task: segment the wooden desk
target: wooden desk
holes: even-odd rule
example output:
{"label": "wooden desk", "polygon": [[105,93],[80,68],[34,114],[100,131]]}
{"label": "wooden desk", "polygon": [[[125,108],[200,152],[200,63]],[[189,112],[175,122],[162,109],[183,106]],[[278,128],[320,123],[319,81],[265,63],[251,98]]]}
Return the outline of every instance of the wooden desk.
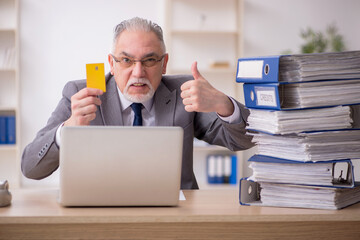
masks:
{"label": "wooden desk", "polygon": [[127,208],[123,207],[115,208],[63,208],[56,202],[57,190],[12,190],[13,197],[12,206],[5,208],[0,208],[0,239],[131,239],[284,239],[360,239],[360,203],[341,210],[315,210],[301,209],[240,206],[238,202],[238,189],[219,189],[213,190],[184,191],[187,201],[181,201],[179,207],[135,207]]}

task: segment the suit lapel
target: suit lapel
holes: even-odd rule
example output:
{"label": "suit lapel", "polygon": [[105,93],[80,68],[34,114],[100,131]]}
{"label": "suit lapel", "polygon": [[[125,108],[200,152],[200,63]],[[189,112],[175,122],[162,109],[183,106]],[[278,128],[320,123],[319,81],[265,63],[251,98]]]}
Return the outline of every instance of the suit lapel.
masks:
{"label": "suit lapel", "polygon": [[174,117],[176,101],[176,90],[172,91],[172,92],[161,82],[156,92],[154,97],[155,117],[155,126],[173,126],[174,124]]}
{"label": "suit lapel", "polygon": [[119,96],[117,90],[117,86],[113,76],[107,73],[106,78],[106,83],[107,81],[106,87],[107,87],[106,91],[100,98],[102,102],[101,106],[100,107],[100,113],[105,126],[107,125],[109,126],[118,125],[122,126],[123,125],[123,121],[121,112],[121,108]]}
{"label": "suit lapel", "polygon": [[[119,97],[117,90],[117,86],[113,76],[107,73],[106,77],[107,87],[107,91],[100,98],[102,102],[100,109],[100,113],[103,122],[105,126],[124,126],[121,111],[121,105]],[[176,90],[172,91],[172,92],[161,82],[156,92],[154,97],[155,117],[155,126],[174,126],[174,118],[176,102]]]}

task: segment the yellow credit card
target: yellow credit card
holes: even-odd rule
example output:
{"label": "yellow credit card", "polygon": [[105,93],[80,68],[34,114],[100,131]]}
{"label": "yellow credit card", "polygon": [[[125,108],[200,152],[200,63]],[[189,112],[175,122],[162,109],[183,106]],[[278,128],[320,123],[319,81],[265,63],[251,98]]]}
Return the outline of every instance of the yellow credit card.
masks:
{"label": "yellow credit card", "polygon": [[104,63],[95,63],[93,64],[86,64],[87,85],[88,88],[94,88],[102,90],[104,92],[106,92],[105,72],[104,69]]}

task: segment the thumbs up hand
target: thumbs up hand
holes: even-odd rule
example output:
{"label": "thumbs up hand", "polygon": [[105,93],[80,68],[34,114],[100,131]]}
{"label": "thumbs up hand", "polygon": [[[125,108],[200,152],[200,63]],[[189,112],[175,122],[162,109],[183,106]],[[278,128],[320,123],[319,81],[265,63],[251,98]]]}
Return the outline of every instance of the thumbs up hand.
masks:
{"label": "thumbs up hand", "polygon": [[190,80],[184,83],[181,87],[181,96],[183,100],[183,104],[185,105],[185,110],[189,112],[217,112],[221,116],[226,117],[231,115],[234,111],[234,107],[232,101],[223,93],[214,88],[199,72],[197,66],[197,62],[194,62],[191,67],[191,71],[194,78],[194,80]]}

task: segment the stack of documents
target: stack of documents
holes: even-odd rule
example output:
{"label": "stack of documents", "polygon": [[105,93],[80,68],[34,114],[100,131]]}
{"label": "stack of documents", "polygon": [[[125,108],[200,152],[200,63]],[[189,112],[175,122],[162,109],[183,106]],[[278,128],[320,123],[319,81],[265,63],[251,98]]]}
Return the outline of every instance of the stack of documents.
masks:
{"label": "stack of documents", "polygon": [[237,76],[236,81],[244,83],[244,96],[246,105],[251,108],[286,109],[295,109],[317,107],[355,104],[360,102],[360,96],[358,93],[360,89],[360,51],[352,51],[350,52],[311,54],[304,54],[284,56],[278,56],[254,58],[242,58],[238,60]]}
{"label": "stack of documents", "polygon": [[[360,51],[316,54],[305,54],[269,57],[239,59],[236,82],[243,82],[245,101],[245,105],[251,110],[248,119],[248,134],[253,136],[253,141],[257,146],[257,154],[249,159],[249,165],[253,172],[251,177],[240,180],[240,203],[244,205],[255,205],[289,207],[299,207],[329,209],[337,209],[345,207],[360,201],[360,188],[354,179],[352,160],[360,158]],[[338,170],[340,164],[346,164]]]}
{"label": "stack of documents", "polygon": [[336,79],[351,79],[360,78],[360,51],[348,51],[346,52],[329,53],[307,54],[301,54],[252,58],[242,58],[238,60],[237,81],[240,82],[299,82],[316,81]]}
{"label": "stack of documents", "polygon": [[340,209],[359,202],[360,198],[360,187],[349,188],[345,189],[336,188],[318,187],[291,185],[286,185],[270,183],[261,183],[261,200],[264,206],[292,207],[306,208],[329,209]]}
{"label": "stack of documents", "polygon": [[315,163],[311,162],[304,163],[291,161],[284,159],[275,158],[259,155],[255,155],[249,159],[250,166],[253,170],[253,175],[248,178],[241,179],[240,186],[240,203],[243,205],[252,205],[308,208],[331,209],[338,209],[346,207],[360,201],[360,187],[359,183],[354,181],[354,174],[352,162],[348,159]]}
{"label": "stack of documents", "polygon": [[295,161],[300,161],[304,162],[309,161],[323,161],[343,159],[353,159],[360,158],[360,129],[353,129],[349,130],[319,131],[312,132],[308,132],[290,135],[272,135],[261,133],[248,133],[253,135],[253,142],[257,144],[258,148],[257,150],[258,154],[287,159]]}
{"label": "stack of documents", "polygon": [[253,174],[247,179],[250,180],[260,182],[286,183],[303,184],[313,185],[315,183],[318,185],[331,185],[333,181],[333,176],[332,172],[333,164],[332,162],[326,162],[315,164],[311,163],[307,164],[283,163],[275,162],[255,162],[251,161],[249,167],[253,170]]}
{"label": "stack of documents", "polygon": [[360,71],[359,67],[360,63],[360,51],[350,51],[346,52],[329,53],[311,54],[303,54],[284,56],[280,58],[279,68],[280,76],[279,81],[284,82],[312,81],[334,79],[347,79],[360,78]]}
{"label": "stack of documents", "polygon": [[262,155],[255,155],[248,160],[250,168],[253,170],[253,174],[247,179],[253,181],[291,184],[306,185],[332,187],[346,187],[350,188],[355,186],[353,166],[351,159],[334,160],[318,162],[297,162],[286,159],[278,158]]}
{"label": "stack of documents", "polygon": [[252,108],[279,110],[286,110],[299,109],[345,105],[358,104],[360,101],[360,95],[358,94],[360,90],[360,79],[354,79],[352,80],[338,80],[295,83],[246,83],[243,85],[244,91],[245,103],[247,107]]}
{"label": "stack of documents", "polygon": [[280,85],[281,89],[280,96],[284,96],[282,100],[283,104],[282,108],[289,109],[328,106],[343,105],[356,104],[360,102],[360,80],[336,80],[334,81],[322,81],[301,83],[285,84]]}
{"label": "stack of documents", "polygon": [[272,134],[284,134],[297,133],[305,131],[322,130],[329,130],[347,128],[352,128],[352,122],[350,106],[339,106],[337,107],[313,109],[282,111],[274,111],[268,110],[250,109],[250,114],[248,118],[248,129],[255,130]]}

